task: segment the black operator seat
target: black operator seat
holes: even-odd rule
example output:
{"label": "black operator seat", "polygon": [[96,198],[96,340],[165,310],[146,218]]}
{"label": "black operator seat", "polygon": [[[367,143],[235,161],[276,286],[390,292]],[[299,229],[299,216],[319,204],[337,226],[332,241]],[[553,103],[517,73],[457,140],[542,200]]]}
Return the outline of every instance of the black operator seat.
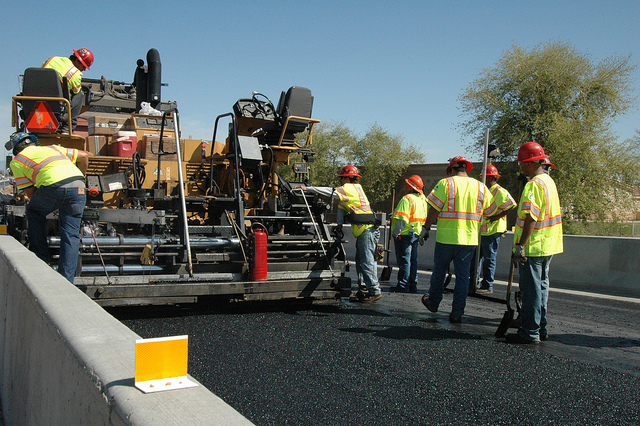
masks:
{"label": "black operator seat", "polygon": [[[267,144],[277,144],[288,117],[295,116],[300,117],[311,118],[313,103],[313,97],[309,88],[298,86],[292,86],[286,92],[282,91],[276,110],[276,118],[275,122],[265,124],[262,129],[266,132],[265,137]],[[283,140],[283,145],[293,145],[294,138],[294,134],[302,132],[308,128],[309,122],[305,120],[292,119],[287,126]]]}
{"label": "black operator seat", "polygon": [[[21,95],[26,96],[53,97],[70,99],[68,85],[65,77],[63,83],[57,71],[50,68],[37,68],[27,68],[24,73],[23,82],[23,89]],[[47,101],[53,113],[60,119],[66,113],[66,109],[63,102],[55,101]],[[37,101],[29,100],[22,100],[22,104],[21,119],[26,120],[34,107]]]}

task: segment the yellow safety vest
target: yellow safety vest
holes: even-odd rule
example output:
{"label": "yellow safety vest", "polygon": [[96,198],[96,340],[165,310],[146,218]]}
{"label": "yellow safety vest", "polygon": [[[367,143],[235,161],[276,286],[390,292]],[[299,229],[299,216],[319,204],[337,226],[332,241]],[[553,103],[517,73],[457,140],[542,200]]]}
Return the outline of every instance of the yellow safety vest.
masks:
{"label": "yellow safety vest", "polygon": [[524,223],[527,216],[531,216],[536,221],[534,230],[525,247],[525,255],[536,257],[549,256],[563,252],[563,241],[562,220],[559,199],[555,183],[549,175],[542,173],[530,179],[524,188],[519,204],[514,239],[514,244],[518,243],[522,235]]}
{"label": "yellow safety vest", "polygon": [[401,220],[405,222],[405,226],[399,235],[408,235],[412,231],[416,234],[420,234],[426,219],[427,211],[427,202],[426,198],[423,194],[409,193],[400,200],[392,217],[391,229],[394,229],[397,221]]}
{"label": "yellow safety vest", "polygon": [[72,177],[83,177],[82,173],[75,164],[77,160],[79,151],[76,149],[68,149],[58,145],[46,146],[37,146],[33,145],[25,147],[11,162],[10,166],[14,176],[18,191],[35,185],[38,188],[42,186],[48,186]]}
{"label": "yellow safety vest", "polygon": [[[340,201],[338,207],[347,213],[362,214],[369,214],[373,213],[368,200],[360,184],[347,183],[340,187],[336,188],[336,193]],[[360,235],[367,229],[373,226],[369,224],[352,224],[352,233],[356,238]]]}
{"label": "yellow safety vest", "polygon": [[[491,192],[497,208],[494,215],[516,207],[517,204],[508,191],[496,183],[489,189]],[[482,229],[481,231],[482,235],[492,235],[498,233],[504,233],[507,228],[507,219],[506,216],[496,221],[490,222],[484,217],[482,221]]]}
{"label": "yellow safety vest", "polygon": [[42,68],[51,68],[56,70],[60,76],[61,82],[63,77],[67,78],[70,93],[75,94],[81,91],[82,72],[74,66],[73,62],[69,58],[63,57],[53,57],[50,58],[42,64]]}
{"label": "yellow safety vest", "polygon": [[496,207],[491,194],[484,184],[473,178],[460,176],[454,176],[439,181],[427,197],[427,202],[439,212],[437,224],[436,241],[443,244],[468,245],[478,245],[478,236],[482,217],[495,214]]}

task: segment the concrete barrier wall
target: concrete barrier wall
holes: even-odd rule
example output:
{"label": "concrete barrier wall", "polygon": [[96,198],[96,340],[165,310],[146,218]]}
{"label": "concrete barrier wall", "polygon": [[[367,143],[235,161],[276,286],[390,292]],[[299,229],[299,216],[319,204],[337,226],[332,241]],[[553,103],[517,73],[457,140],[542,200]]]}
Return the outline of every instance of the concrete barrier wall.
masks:
{"label": "concrete barrier wall", "polygon": [[[640,297],[640,238],[610,237],[576,236],[564,235],[564,252],[554,256],[551,264],[550,277],[552,287],[564,288],[631,297]],[[509,261],[513,242],[513,232],[507,232],[501,240],[498,254],[496,275],[497,279],[506,280],[508,276]],[[419,246],[419,269],[432,270],[436,230],[433,226],[429,238],[424,246]],[[347,229],[346,238],[350,242],[345,246],[349,259],[354,259],[355,251],[355,240]],[[391,241],[390,265],[396,266],[393,240]],[[387,242],[386,227],[381,227],[380,245]],[[390,280],[391,285],[396,282],[397,268]],[[518,280],[518,270],[516,269],[514,280]],[[428,287],[428,282],[421,285]]]}
{"label": "concrete barrier wall", "polygon": [[230,425],[251,423],[203,386],[192,388],[145,394],[134,387],[135,361],[135,340],[141,338],[123,325],[37,258],[13,238],[3,235],[0,239],[0,398],[6,425],[132,424],[138,425],[181,424],[199,425],[203,424]]}

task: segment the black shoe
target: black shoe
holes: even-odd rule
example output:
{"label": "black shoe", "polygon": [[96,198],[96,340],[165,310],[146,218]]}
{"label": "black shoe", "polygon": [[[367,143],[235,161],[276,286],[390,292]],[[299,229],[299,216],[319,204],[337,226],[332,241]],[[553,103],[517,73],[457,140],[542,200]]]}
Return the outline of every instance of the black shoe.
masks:
{"label": "black shoe", "polygon": [[418,292],[417,288],[410,288],[409,291],[409,293],[414,293],[412,294],[418,293]]}
{"label": "black shoe", "polygon": [[542,341],[546,341],[548,339],[548,335],[545,333],[541,333],[540,336],[540,340]]}
{"label": "black shoe", "polygon": [[407,290],[398,286],[393,286],[389,288],[389,291],[393,293],[407,293]]}
{"label": "black shoe", "polygon": [[434,313],[435,313],[438,311],[438,307],[435,307],[430,303],[429,296],[428,294],[424,294],[421,299],[424,306],[430,311]]}
{"label": "black shoe", "polygon": [[539,344],[541,340],[533,340],[524,338],[518,334],[508,334],[504,337],[507,343],[520,344]]}
{"label": "black shoe", "polygon": [[457,324],[461,323],[461,316],[455,316],[452,314],[450,314],[449,317],[449,322],[452,323]]}

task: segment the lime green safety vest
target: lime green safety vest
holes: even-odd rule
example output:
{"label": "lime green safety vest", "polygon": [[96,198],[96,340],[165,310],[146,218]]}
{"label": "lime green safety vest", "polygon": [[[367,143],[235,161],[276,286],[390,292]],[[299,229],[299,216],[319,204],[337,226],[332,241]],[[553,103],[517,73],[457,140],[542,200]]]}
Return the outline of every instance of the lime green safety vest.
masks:
{"label": "lime green safety vest", "polygon": [[[496,183],[490,189],[496,205],[496,211],[494,215],[516,207],[516,203],[508,191]],[[507,228],[507,219],[506,216],[496,221],[489,222],[486,217],[482,219],[482,229],[481,231],[482,235],[492,235],[498,233],[504,233]]]}
{"label": "lime green safety vest", "polygon": [[35,185],[38,188],[42,186],[48,186],[72,177],[78,177],[82,178],[83,174],[75,164],[77,160],[79,151],[75,149],[68,149],[58,145],[46,146],[40,146],[33,145],[25,147],[11,162],[10,166],[14,176],[18,191]]}
{"label": "lime green safety vest", "polygon": [[427,197],[427,202],[439,212],[437,223],[436,241],[443,244],[466,245],[478,245],[478,236],[482,217],[495,214],[496,207],[491,194],[484,184],[473,178],[461,176],[454,176],[439,181]]}
{"label": "lime green safety vest", "polygon": [[563,237],[561,213],[557,189],[554,181],[549,175],[542,173],[529,180],[525,186],[519,204],[514,239],[514,244],[519,242],[522,235],[524,223],[527,216],[531,216],[536,221],[534,230],[525,247],[525,256],[541,257],[548,256],[563,252]]}
{"label": "lime green safety vest", "polygon": [[405,226],[399,235],[408,235],[412,230],[415,234],[419,235],[422,230],[427,214],[427,205],[426,198],[423,194],[409,193],[400,200],[392,217],[391,229],[394,229],[397,221],[402,220],[405,224]]}
{"label": "lime green safety vest", "polygon": [[[340,201],[338,207],[343,210],[348,214],[352,213],[357,214],[369,214],[373,213],[368,200],[360,184],[347,183],[342,186],[335,189]],[[367,229],[373,226],[369,224],[352,224],[352,233],[356,238],[360,235]]]}
{"label": "lime green safety vest", "polygon": [[81,91],[82,72],[74,66],[73,62],[69,58],[63,57],[53,57],[42,63],[42,68],[51,68],[56,70],[60,76],[61,82],[63,77],[67,78],[68,85],[70,93],[75,94]]}

